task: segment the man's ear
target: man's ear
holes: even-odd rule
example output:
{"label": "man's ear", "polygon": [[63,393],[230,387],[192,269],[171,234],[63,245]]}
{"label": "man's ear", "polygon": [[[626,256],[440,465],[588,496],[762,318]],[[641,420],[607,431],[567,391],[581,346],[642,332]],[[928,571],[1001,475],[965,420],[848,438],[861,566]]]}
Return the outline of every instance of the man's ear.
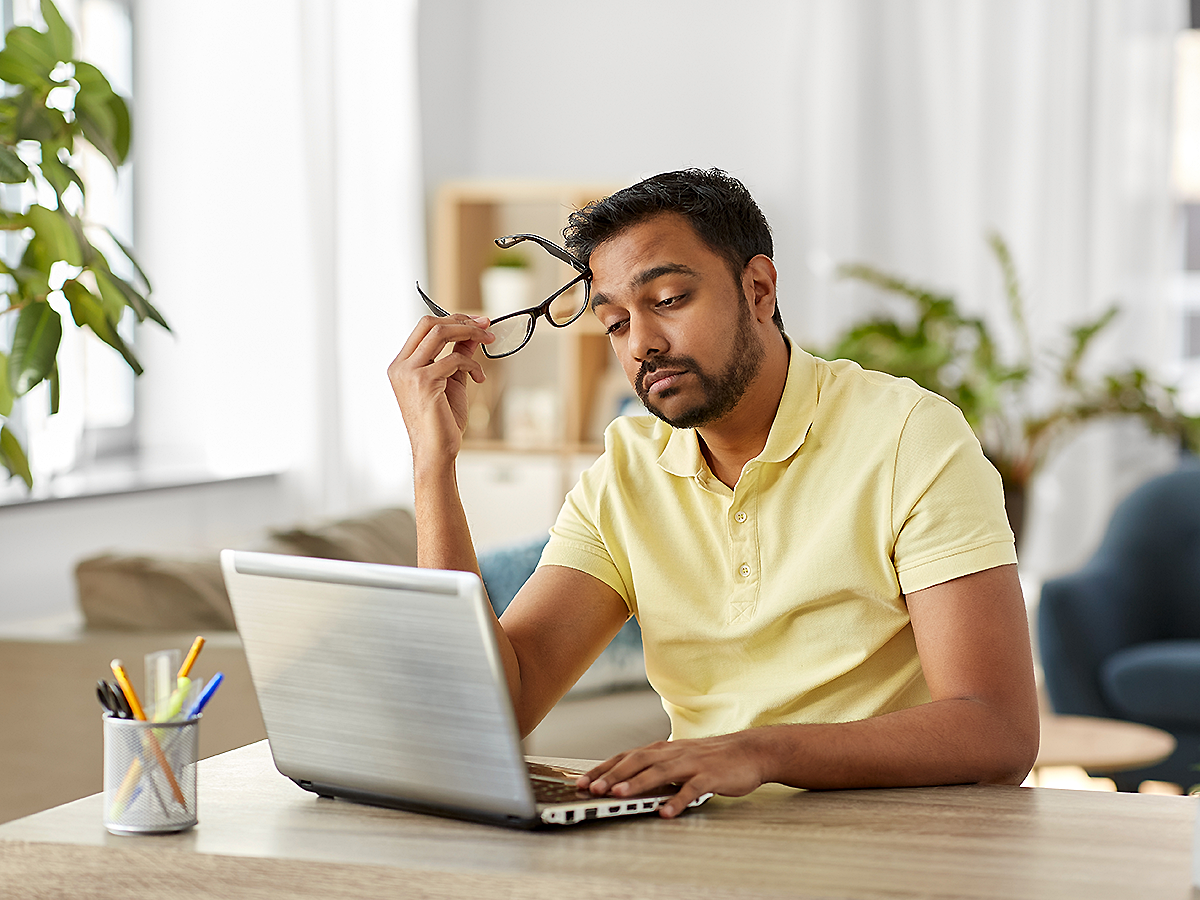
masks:
{"label": "man's ear", "polygon": [[753,302],[756,317],[759,322],[764,323],[770,322],[775,312],[777,272],[773,262],[769,257],[759,254],[752,258],[746,265],[742,274],[742,283],[744,296]]}

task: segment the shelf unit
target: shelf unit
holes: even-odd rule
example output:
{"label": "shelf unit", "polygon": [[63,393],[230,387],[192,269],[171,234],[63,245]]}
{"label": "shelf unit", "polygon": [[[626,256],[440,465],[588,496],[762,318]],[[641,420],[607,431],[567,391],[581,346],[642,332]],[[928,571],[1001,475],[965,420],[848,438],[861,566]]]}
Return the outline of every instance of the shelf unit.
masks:
{"label": "shelf unit", "polygon": [[[489,544],[488,536],[504,532],[506,524],[495,520],[512,515],[514,498],[528,496],[513,485],[541,491],[528,499],[529,510],[514,511],[539,527],[548,527],[565,495],[583,469],[602,452],[602,430],[633,396],[600,325],[589,311],[569,326],[557,329],[541,318],[529,345],[511,357],[500,360],[481,358],[488,378],[482,386],[470,383],[471,415],[460,460],[460,483],[470,481],[472,488],[463,495],[477,544]],[[561,233],[570,212],[619,189],[622,185],[571,182],[474,180],[444,183],[436,193],[433,205],[431,298],[448,310],[478,314],[485,310],[480,276],[504,254],[519,254],[526,261],[532,283],[528,307],[536,304],[574,276],[574,271],[529,241],[503,252],[492,243],[496,237],[514,233],[535,233],[561,244]]]}
{"label": "shelf unit", "polygon": [[[628,393],[600,325],[589,312],[562,330],[540,319],[530,345],[506,360],[483,360],[489,383],[474,389],[466,446],[476,450],[578,454],[599,454],[603,427],[615,414]],[[496,249],[493,239],[508,233],[533,232],[561,244],[561,231],[570,212],[619,188],[613,185],[531,181],[461,181],[444,184],[437,193],[434,210],[432,296],[443,308],[480,314],[484,308],[481,286],[481,274],[503,254],[519,254],[528,262],[533,288],[528,305],[535,304],[576,274],[529,241],[507,252]],[[533,422],[513,422],[522,413]]]}

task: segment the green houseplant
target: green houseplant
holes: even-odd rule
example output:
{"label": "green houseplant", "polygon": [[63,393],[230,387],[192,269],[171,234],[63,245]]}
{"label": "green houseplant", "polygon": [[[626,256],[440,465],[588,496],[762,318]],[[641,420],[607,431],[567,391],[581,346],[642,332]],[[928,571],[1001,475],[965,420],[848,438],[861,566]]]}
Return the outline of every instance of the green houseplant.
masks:
{"label": "green houseplant", "polygon": [[[76,326],[86,328],[120,354],[136,375],[143,369],[117,327],[128,308],[139,322],[148,318],[167,329],[165,320],[149,302],[150,284],[128,248],[109,229],[95,225],[86,219],[86,187],[76,168],[81,143],[91,144],[116,170],[126,161],[130,144],[130,117],[127,105],[95,66],[75,58],[75,38],[51,0],[40,0],[46,31],[20,25],[8,31],[0,57],[0,78],[8,88],[0,99],[0,183],[13,186],[0,191],[0,228],[14,235],[0,263],[7,303],[0,317],[0,465],[33,487],[28,456],[8,422],[16,402],[41,382],[48,380],[50,412],[57,412],[59,400],[58,356],[66,307]],[[97,243],[124,266],[119,275]]]}
{"label": "green houseplant", "polygon": [[1132,415],[1142,420],[1152,432],[1172,436],[1185,448],[1200,453],[1200,418],[1184,414],[1177,405],[1175,389],[1157,382],[1143,369],[1131,366],[1093,377],[1084,372],[1085,357],[1096,336],[1109,326],[1119,311],[1115,305],[1094,319],[1070,329],[1061,341],[1045,345],[1034,342],[1026,321],[1022,291],[1009,248],[996,232],[986,238],[1000,268],[1009,317],[1019,349],[1006,355],[982,318],[963,314],[953,295],[929,289],[865,264],[853,263],[839,267],[839,276],[868,284],[907,300],[912,316],[878,317],[854,325],[833,344],[831,357],[851,359],[869,368],[909,378],[957,404],[1003,479],[1011,524],[1019,539],[1024,516],[1024,501],[1030,481],[1059,443],[1083,423],[1105,416]]}

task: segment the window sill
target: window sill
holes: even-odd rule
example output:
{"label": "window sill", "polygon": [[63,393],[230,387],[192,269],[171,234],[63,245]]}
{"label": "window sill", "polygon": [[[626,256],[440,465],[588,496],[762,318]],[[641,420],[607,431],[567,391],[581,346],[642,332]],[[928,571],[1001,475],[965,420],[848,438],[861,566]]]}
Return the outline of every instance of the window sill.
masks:
{"label": "window sill", "polygon": [[128,494],[277,478],[278,471],[252,471],[238,474],[216,473],[201,467],[148,465],[133,456],[90,465],[73,472],[58,475],[44,482],[37,482],[30,491],[20,479],[13,478],[0,486],[0,509]]}

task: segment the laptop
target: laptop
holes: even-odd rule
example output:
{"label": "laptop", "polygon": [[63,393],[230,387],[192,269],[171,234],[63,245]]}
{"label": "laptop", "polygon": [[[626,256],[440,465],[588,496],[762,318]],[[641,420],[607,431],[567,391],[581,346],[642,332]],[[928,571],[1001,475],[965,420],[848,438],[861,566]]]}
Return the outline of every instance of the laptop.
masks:
{"label": "laptop", "polygon": [[303,788],[322,796],[519,827],[572,824],[598,819],[653,812],[675,792],[670,789],[630,798],[595,797],[574,787],[578,771],[525,760],[481,580],[474,574],[226,549],[221,554],[222,569],[277,770]]}

